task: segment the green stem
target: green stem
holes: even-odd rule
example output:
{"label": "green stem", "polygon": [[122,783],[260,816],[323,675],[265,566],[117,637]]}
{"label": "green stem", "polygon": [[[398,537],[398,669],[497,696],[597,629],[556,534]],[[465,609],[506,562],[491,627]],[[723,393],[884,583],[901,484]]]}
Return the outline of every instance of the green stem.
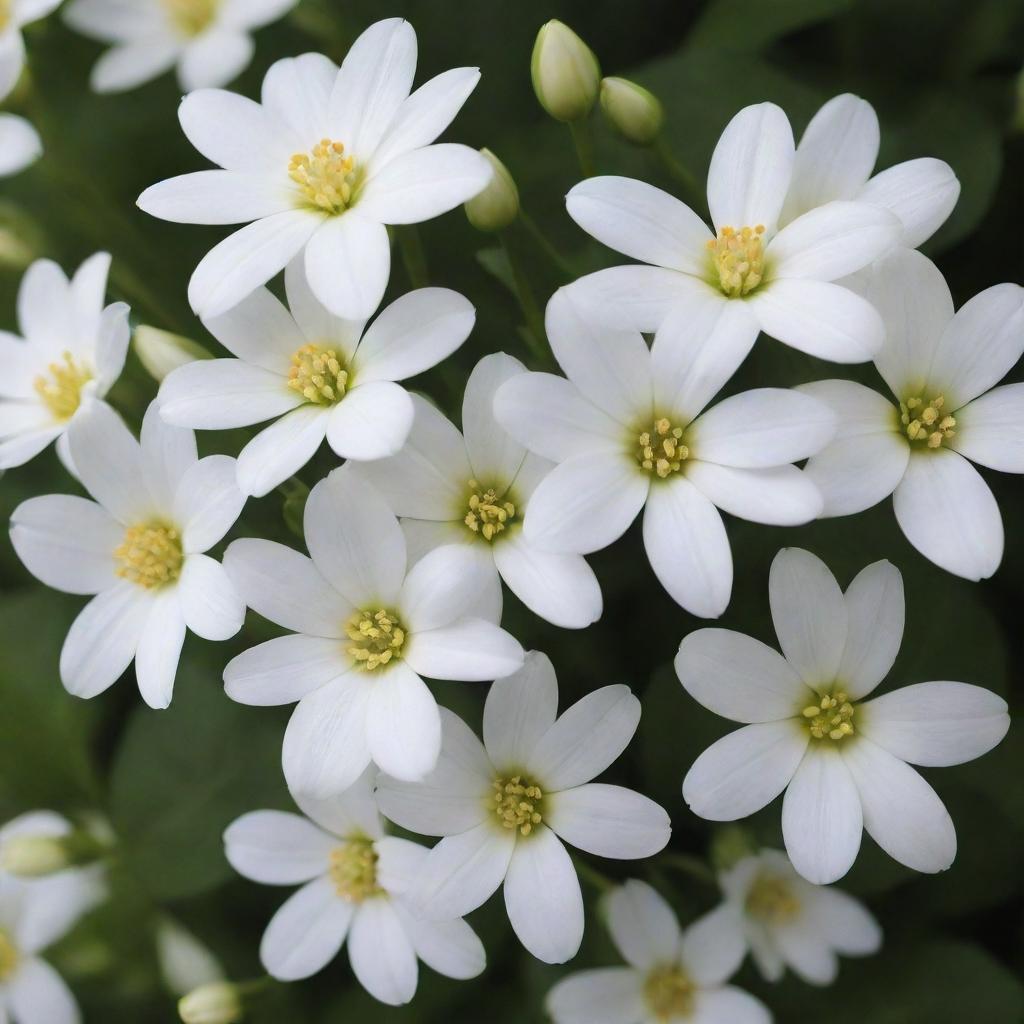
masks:
{"label": "green stem", "polygon": [[575,269],[558,251],[550,241],[543,233],[535,221],[524,209],[520,208],[519,215],[523,225],[553,265],[565,279],[572,280],[578,275]]}
{"label": "green stem", "polygon": [[503,232],[499,236],[512,272],[517,298],[526,322],[526,332],[531,353],[545,366],[550,362],[549,358],[543,316],[534,295],[524,268],[507,233]]}
{"label": "green stem", "polygon": [[701,859],[691,855],[676,853],[666,853],[657,858],[657,863],[673,869],[689,876],[693,879],[703,884],[718,887],[717,879],[712,869]]}
{"label": "green stem", "polygon": [[407,275],[413,288],[419,288],[426,287],[429,283],[429,275],[426,257],[418,230],[412,225],[397,228],[397,239],[400,252]]}
{"label": "green stem", "polygon": [[244,998],[260,994],[269,989],[275,980],[269,975],[264,975],[257,978],[252,979],[235,983],[235,986],[240,996]]}
{"label": "green stem", "polygon": [[600,892],[608,892],[616,889],[616,883],[607,876],[593,868],[580,858],[573,858],[577,874]]}
{"label": "green stem", "polygon": [[594,177],[593,143],[589,123],[586,119],[580,119],[575,121],[569,122],[569,126],[581,171],[584,178]]}
{"label": "green stem", "polygon": [[653,144],[651,150],[666,170],[682,188],[684,192],[684,197],[693,208],[701,208],[705,202],[702,189],[695,175],[676,158],[669,148],[663,137],[659,136]]}

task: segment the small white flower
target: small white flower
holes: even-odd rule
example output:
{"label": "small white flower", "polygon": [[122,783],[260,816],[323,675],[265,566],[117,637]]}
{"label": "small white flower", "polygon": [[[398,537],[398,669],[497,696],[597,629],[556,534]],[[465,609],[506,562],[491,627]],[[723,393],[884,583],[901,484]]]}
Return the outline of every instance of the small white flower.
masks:
{"label": "small white flower", "polygon": [[155,216],[181,223],[248,225],[215,247],[198,266],[188,290],[193,309],[203,317],[219,316],[233,307],[301,254],[315,295],[336,315],[351,320],[368,318],[381,302],[390,274],[390,242],[385,225],[414,224],[450,211],[481,191],[491,181],[491,164],[467,145],[430,144],[450,124],[479,79],[478,69],[460,68],[435,77],[410,95],[416,62],[416,35],[407,21],[392,19],[375,23],[357,39],[339,70],[326,56],[311,54],[273,64],[264,81],[261,104],[225,91],[199,91],[185,98],[179,114],[184,132],[203,155],[223,169],[189,174],[157,184],[139,196],[139,207]]}
{"label": "small white flower", "polygon": [[214,953],[191,932],[175,920],[168,917],[160,920],[156,927],[155,942],[157,961],[162,979],[169,991],[179,997],[184,997],[198,988],[226,983],[224,969]]}
{"label": "small white flower", "polygon": [[739,934],[763,977],[772,982],[780,981],[789,966],[805,983],[822,986],[832,984],[838,973],[838,955],[865,956],[878,952],[882,941],[882,933],[875,919],[858,900],[835,888],[810,884],[796,872],[786,855],[776,850],[765,849],[742,859],[719,876],[727,909],[723,916]]}
{"label": "small white flower", "polygon": [[721,910],[710,913],[682,931],[670,906],[650,885],[632,879],[606,896],[603,909],[613,943],[629,966],[582,971],[565,978],[550,991],[545,1006],[556,1024],[771,1024],[771,1014],[764,1005],[744,991],[725,984],[740,966],[744,953],[743,937],[733,928]]}
{"label": "small white flower", "polygon": [[463,545],[439,547],[410,568],[403,531],[380,493],[343,467],[314,486],[305,507],[304,531],[311,559],[281,544],[257,539],[236,540],[226,552],[225,566],[251,609],[294,633],[259,644],[231,661],[223,674],[228,695],[241,703],[264,706],[298,702],[284,737],[283,766],[292,792],[325,798],[346,790],[372,762],[402,779],[420,779],[435,766],[442,739],[437,703],[421,677],[478,681],[511,674],[523,664],[523,650],[515,639],[495,624],[500,614],[493,597],[493,581]]}
{"label": "small white flower", "polygon": [[827,406],[793,390],[762,388],[730,397],[705,411],[707,405],[734,372],[754,341],[727,330],[728,311],[707,307],[677,311],[665,321],[650,350],[640,332],[600,325],[594,307],[573,286],[556,293],[547,308],[547,332],[554,354],[569,380],[538,372],[515,376],[497,391],[494,408],[498,422],[533,453],[559,463],[534,490],[524,524],[524,537],[539,549],[587,554],[616,541],[644,509],[643,536],[650,564],[661,583],[677,602],[696,616],[717,617],[726,609],[731,595],[733,568],[728,537],[718,509],[754,522],[796,526],[818,516],[822,501],[813,483],[791,464],[820,450],[835,434],[836,416]]}
{"label": "small white flower", "polygon": [[803,386],[800,390],[829,404],[840,417],[836,440],[810,460],[806,473],[822,490],[825,517],[861,512],[892,494],[897,521],[909,541],[929,560],[950,572],[974,581],[992,576],[1001,563],[1004,546],[1003,522],[993,493],[971,462],[1002,472],[1024,473],[1024,383],[996,386],[1024,354],[1024,289],[1013,283],[998,284],[978,294],[954,314],[952,296],[940,271],[922,254],[902,249],[859,276],[856,285],[878,308],[888,328],[885,344],[874,363],[896,401],[852,381],[829,380]]}
{"label": "small white flower", "polygon": [[5,99],[14,88],[22,74],[25,62],[25,47],[21,29],[27,24],[44,18],[60,5],[61,0],[0,0],[0,100]]}
{"label": "small white flower", "polygon": [[977,758],[1000,742],[1009,726],[1006,701],[985,689],[959,682],[939,681],[907,686],[863,703],[892,667],[902,639],[905,612],[902,575],[884,560],[862,569],[844,594],[828,568],[811,553],[798,549],[784,549],[775,557],[770,574],[770,609],[784,657],[758,640],[722,629],[701,629],[684,638],[674,664],[685,689],[710,711],[747,725],[713,744],[694,762],[683,783],[683,797],[695,813],[710,820],[736,820],[757,812],[785,791],[781,821],[787,852],[796,870],[814,884],[827,884],[843,876],[856,860],[864,828],[892,858],[918,871],[935,872],[949,868],[956,854],[956,835],[950,816],[932,787],[909,765],[950,766]]}
{"label": "small white flower", "polygon": [[241,875],[269,885],[303,885],[277,911],[264,934],[259,954],[267,972],[282,982],[308,978],[330,963],[347,940],[350,963],[358,981],[374,998],[391,1005],[407,1004],[416,993],[419,959],[448,978],[469,979],[481,974],[486,962],[484,948],[472,928],[461,919],[425,920],[419,910],[418,892],[428,850],[412,842],[385,835],[372,793],[374,772],[369,770],[343,795],[323,801],[297,796],[296,801],[306,816],[266,809],[241,816],[224,834],[226,857]]}
{"label": "small white flower", "polygon": [[25,273],[19,289],[17,310],[21,338],[0,330],[0,365],[4,367],[0,382],[0,470],[26,463],[56,439],[61,459],[73,473],[66,434],[70,425],[96,400],[104,397],[122,372],[129,342],[128,307],[122,302],[103,307],[111,256],[100,252],[86,261],[69,281],[60,268],[50,260],[35,261]]}
{"label": "small white flower", "polygon": [[204,553],[220,541],[238,517],[245,500],[236,486],[235,460],[221,454],[198,459],[194,433],[164,424],[153,403],[145,413],[140,444],[113,410],[105,403],[93,403],[88,412],[76,418],[69,433],[71,457],[92,500],[70,495],[51,495],[29,499],[16,508],[11,521],[11,543],[28,570],[45,584],[68,593],[95,595],[72,624],[60,655],[60,674],[67,691],[84,698],[96,696],[115,682],[134,660],[141,697],[154,709],[169,706],[186,627],[207,640],[226,640],[241,628],[245,609],[222,566]]}
{"label": "small white flower", "polygon": [[458,716],[444,709],[442,750],[436,769],[420,783],[409,784],[381,775],[377,798],[384,816],[412,832],[443,837],[426,860],[420,874],[420,893],[430,916],[461,916],[479,907],[504,883],[505,904],[513,929],[525,947],[539,959],[553,964],[568,961],[578,952],[584,929],[583,901],[576,870],[563,842],[598,856],[620,859],[648,858],[664,848],[672,831],[667,813],[647,797],[622,787],[589,782],[624,752],[640,720],[640,704],[625,685],[607,686],[590,694],[557,717],[558,685],[549,659],[538,651],[529,653],[523,670],[492,685],[484,709],[483,744]]}
{"label": "small white flower", "polygon": [[10,114],[0,113],[0,177],[7,177],[18,173],[36,161],[42,155],[42,143],[37,131],[26,119]]}
{"label": "small white flower", "polygon": [[176,67],[180,86],[186,93],[199,88],[222,86],[238,76],[250,62],[254,49],[251,31],[277,20],[294,7],[298,0],[72,0],[64,14],[65,22],[77,31],[112,46],[93,67],[90,85],[98,93],[122,92],[137,87]]}
{"label": "small white flower", "polygon": [[471,332],[475,319],[474,307],[459,294],[443,288],[425,288],[405,294],[382,311],[364,333],[365,321],[345,321],[331,315],[309,289],[301,259],[291,262],[285,276],[290,310],[263,287],[226,314],[204,321],[209,331],[238,358],[192,362],[168,374],[159,396],[162,416],[170,423],[200,429],[221,429],[245,426],[280,416],[243,448],[238,461],[239,483],[244,493],[263,496],[306,464],[325,439],[340,457],[365,461],[393,455],[403,447],[413,423],[413,401],[397,382],[427,370],[456,350]]}
{"label": "small white flower", "polygon": [[670,311],[682,307],[692,316],[709,316],[715,308],[729,315],[722,325],[738,346],[750,347],[760,330],[801,351],[838,363],[867,361],[883,342],[884,329],[872,305],[836,281],[871,263],[898,243],[902,226],[896,216],[881,206],[859,201],[835,200],[815,207],[780,229],[780,216],[793,179],[796,151],[787,115],[774,104],[764,103],[742,109],[725,129],[715,149],[708,174],[708,200],[714,232],[685,203],[641,181],[614,176],[591,178],[575,186],[567,196],[567,210],[577,223],[602,243],[642,263],[613,268],[583,277],[578,283],[615,324],[648,332],[658,329]]}
{"label": "small white flower", "polygon": [[464,435],[428,401],[414,395],[415,418],[409,443],[393,458],[360,464],[357,470],[377,487],[401,520],[408,544],[418,555],[448,543],[466,544],[491,573],[499,574],[522,602],[543,618],[565,628],[583,628],[600,618],[602,603],[600,584],[582,556],[541,551],[526,538],[522,526],[532,493],[553,464],[526,451],[494,421],[493,396],[502,383],[527,371],[519,361],[501,352],[480,359],[466,386],[462,416]]}

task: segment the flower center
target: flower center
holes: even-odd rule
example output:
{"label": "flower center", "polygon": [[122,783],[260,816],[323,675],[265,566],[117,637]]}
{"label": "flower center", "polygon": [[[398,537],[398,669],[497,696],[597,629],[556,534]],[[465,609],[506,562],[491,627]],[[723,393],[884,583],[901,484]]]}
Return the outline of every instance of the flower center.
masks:
{"label": "flower center", "polygon": [[654,969],[647,977],[644,986],[644,998],[655,1019],[661,1022],[667,1022],[688,1017],[693,1013],[695,1006],[695,985],[684,971],[676,966],[667,966]]}
{"label": "flower center", "polygon": [[214,19],[218,5],[219,0],[163,0],[164,6],[175,26],[185,35],[191,37],[198,35],[207,28]]}
{"label": "flower center", "polygon": [[467,512],[463,520],[467,528],[489,542],[505,530],[516,515],[516,505],[510,501],[504,500],[495,487],[484,488],[475,480],[469,480],[468,485],[470,491],[467,503]]}
{"label": "flower center", "polygon": [[12,0],[0,0],[0,31],[4,31],[11,19],[11,8]]}
{"label": "flower center", "polygon": [[[0,983],[12,975],[16,969],[20,958],[19,952],[13,941],[6,931],[0,928]],[[3,12],[0,7],[0,16]]]}
{"label": "flower center", "polygon": [[785,880],[769,875],[760,875],[755,880],[748,893],[745,904],[746,911],[753,917],[772,924],[780,924],[790,920],[800,911],[800,905],[789,885]]}
{"label": "flower center", "polygon": [[519,774],[506,779],[499,777],[493,783],[494,794],[492,800],[493,811],[502,827],[509,830],[518,830],[523,837],[528,836],[543,820],[543,793],[540,787],[530,780]]}
{"label": "flower center", "polygon": [[901,423],[908,438],[915,446],[931,449],[940,448],[946,440],[955,436],[956,418],[942,411],[945,404],[944,396],[940,394],[927,401],[923,396],[914,396],[900,403]]}
{"label": "flower center", "polygon": [[341,142],[324,138],[308,153],[299,153],[292,156],[288,168],[289,177],[297,184],[308,203],[314,207],[333,215],[343,213],[352,203],[358,187],[361,171],[356,167],[353,155],[345,156],[345,145]]}
{"label": "flower center", "polygon": [[330,858],[329,874],[338,895],[349,902],[360,903],[369,898],[383,895],[384,891],[377,883],[377,871],[378,855],[370,839],[353,839],[332,851]]}
{"label": "flower center", "polygon": [[765,268],[763,235],[765,231],[765,226],[760,224],[754,227],[745,226],[738,230],[728,226],[722,227],[716,239],[709,240],[707,244],[712,259],[713,276],[724,294],[733,298],[745,296],[758,287],[763,281]]}
{"label": "flower center", "polygon": [[358,611],[349,620],[345,628],[346,634],[352,642],[346,651],[355,661],[357,666],[367,671],[373,671],[388,664],[394,658],[400,658],[406,634],[396,613],[382,609],[375,611]]}
{"label": "flower center", "polygon": [[818,740],[840,741],[854,734],[853,718],[855,713],[855,707],[844,692],[837,691],[833,694],[823,695],[818,703],[809,705],[802,710],[802,714],[807,723],[811,737]]}
{"label": "flower center", "polygon": [[681,442],[684,429],[673,425],[669,419],[663,417],[656,420],[648,430],[641,431],[638,436],[637,459],[643,469],[663,479],[680,470],[682,463],[690,456],[689,448]]}
{"label": "flower center", "polygon": [[292,354],[289,372],[288,386],[301,394],[309,402],[322,405],[334,404],[341,400],[348,386],[349,374],[337,352],[333,349],[307,343]]}
{"label": "flower center", "polygon": [[134,526],[127,529],[122,544],[114,551],[117,575],[147,589],[157,588],[173,582],[179,578],[184,560],[180,534],[175,527],[154,523]]}
{"label": "flower center", "polygon": [[82,389],[92,378],[92,372],[76,362],[69,351],[65,351],[60,360],[49,364],[47,368],[48,374],[37,376],[33,388],[57,420],[64,421],[69,420],[80,407]]}

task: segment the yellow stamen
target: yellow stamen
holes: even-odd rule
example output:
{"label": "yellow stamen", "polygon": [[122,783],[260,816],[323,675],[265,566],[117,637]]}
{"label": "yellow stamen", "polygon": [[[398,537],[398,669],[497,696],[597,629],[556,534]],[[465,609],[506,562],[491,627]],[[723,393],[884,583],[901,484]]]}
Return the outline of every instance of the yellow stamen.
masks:
{"label": "yellow stamen", "polygon": [[349,374],[336,350],[307,343],[292,355],[289,373],[288,386],[302,395],[308,402],[324,405],[337,403],[344,396],[349,380]]}
{"label": "yellow stamen", "polygon": [[406,635],[397,615],[384,609],[373,611],[357,611],[346,624],[345,631],[352,643],[347,649],[347,653],[353,658],[357,666],[367,671],[372,671],[387,665],[391,660],[400,658]]}
{"label": "yellow stamen", "polygon": [[18,966],[20,959],[20,953],[9,934],[4,930],[0,928],[0,982],[4,981],[14,973]]}
{"label": "yellow stamen", "polygon": [[813,739],[840,741],[854,734],[853,718],[855,713],[855,707],[844,692],[838,690],[833,694],[826,694],[821,697],[818,703],[809,705],[802,710],[802,716],[807,722],[809,732]]}
{"label": "yellow stamen", "polygon": [[0,0],[0,31],[2,31],[9,25],[11,18],[11,12],[12,0]]}
{"label": "yellow stamen", "polygon": [[147,589],[157,588],[173,582],[179,578],[184,560],[180,534],[175,527],[158,523],[135,525],[126,530],[123,542],[114,552],[117,575]]}
{"label": "yellow stamen", "polygon": [[638,434],[637,459],[642,469],[663,479],[681,470],[682,464],[690,455],[689,447],[682,442],[683,428],[673,425],[668,418],[662,417],[657,419],[649,429],[643,430]]}
{"label": "yellow stamen", "polygon": [[164,6],[174,24],[182,34],[191,37],[197,36],[210,26],[215,18],[220,0],[162,0]]}
{"label": "yellow stamen", "polygon": [[765,226],[760,224],[753,227],[745,226],[738,230],[728,226],[722,227],[717,238],[709,240],[707,245],[712,261],[712,279],[728,297],[736,298],[747,295],[762,283],[765,273],[764,238]]}
{"label": "yellow stamen", "polygon": [[907,437],[914,446],[933,450],[940,447],[949,439],[955,436],[957,421],[953,416],[943,412],[945,401],[943,394],[939,394],[926,402],[922,396],[913,396],[900,403],[901,423]]}
{"label": "yellow stamen", "polygon": [[463,521],[467,528],[489,542],[506,529],[516,517],[516,505],[507,499],[508,495],[493,487],[483,487],[475,480],[469,480],[469,495],[467,501],[467,511]]}
{"label": "yellow stamen", "polygon": [[770,924],[780,924],[790,920],[800,912],[800,904],[787,881],[781,878],[767,874],[763,874],[757,877],[749,890],[745,903],[746,911],[752,916]]}
{"label": "yellow stamen", "polygon": [[329,874],[338,895],[349,902],[360,903],[367,899],[383,895],[385,891],[377,884],[377,871],[378,855],[370,839],[352,839],[331,852]]}
{"label": "yellow stamen", "polygon": [[34,382],[34,389],[57,420],[68,421],[80,407],[82,389],[92,378],[92,372],[74,359],[70,351],[64,351],[60,361],[50,363],[47,368],[48,375],[39,375]]}
{"label": "yellow stamen", "polygon": [[680,967],[671,965],[655,968],[647,977],[644,984],[644,998],[651,1013],[656,1020],[665,1024],[691,1016],[694,1011],[696,987],[691,979]]}
{"label": "yellow stamen", "polygon": [[502,827],[509,830],[517,830],[524,837],[529,836],[535,827],[543,822],[543,792],[539,786],[519,774],[506,779],[502,778],[496,779],[493,784],[494,793],[492,799],[493,810]]}
{"label": "yellow stamen", "polygon": [[324,138],[308,153],[299,153],[292,156],[288,168],[289,177],[298,185],[303,196],[309,205],[333,215],[342,213],[351,205],[358,190],[361,175],[352,155],[346,156],[344,143]]}

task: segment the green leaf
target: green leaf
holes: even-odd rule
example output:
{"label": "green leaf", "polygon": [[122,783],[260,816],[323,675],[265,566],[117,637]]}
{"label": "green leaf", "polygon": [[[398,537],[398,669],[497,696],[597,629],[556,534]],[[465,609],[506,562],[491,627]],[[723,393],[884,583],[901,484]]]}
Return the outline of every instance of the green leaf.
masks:
{"label": "green leaf", "polygon": [[708,49],[736,52],[751,52],[763,49],[780,38],[794,31],[834,18],[852,8],[852,0],[773,0],[769,2],[751,3],[747,0],[714,0],[688,35],[686,45],[689,50]]}

